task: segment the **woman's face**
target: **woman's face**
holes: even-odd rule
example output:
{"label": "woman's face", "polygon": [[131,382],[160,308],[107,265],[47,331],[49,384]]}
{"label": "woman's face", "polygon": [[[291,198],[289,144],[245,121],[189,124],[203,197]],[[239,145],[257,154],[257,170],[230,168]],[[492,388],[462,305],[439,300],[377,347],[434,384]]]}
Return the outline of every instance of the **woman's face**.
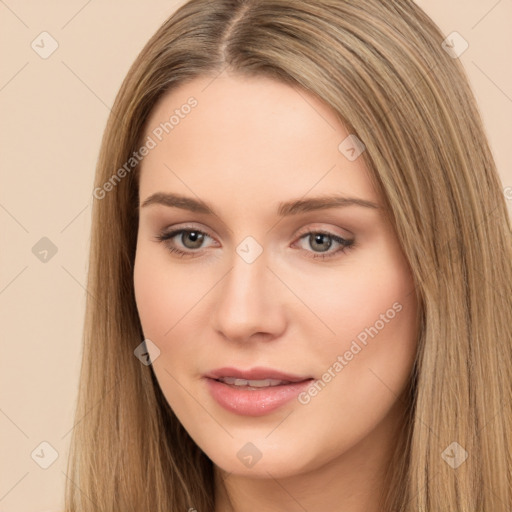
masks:
{"label": "woman's face", "polygon": [[411,274],[394,232],[384,215],[382,199],[372,185],[360,149],[329,108],[311,95],[267,78],[241,78],[224,74],[216,79],[197,79],[164,96],[152,112],[146,129],[140,180],[140,218],[134,276],[137,305],[144,334],[160,351],[152,366],[167,401],[195,442],[217,466],[228,472],[254,476],[284,476],[302,473],[355,454],[365,461],[388,443],[402,405],[398,398],[407,385],[415,355],[417,331],[415,290]]}

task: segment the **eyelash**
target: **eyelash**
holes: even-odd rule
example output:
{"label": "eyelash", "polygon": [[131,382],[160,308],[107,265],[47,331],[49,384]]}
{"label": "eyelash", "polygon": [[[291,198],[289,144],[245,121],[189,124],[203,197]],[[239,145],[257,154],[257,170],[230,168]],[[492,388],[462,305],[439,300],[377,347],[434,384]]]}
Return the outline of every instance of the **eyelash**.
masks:
{"label": "eyelash", "polygon": [[[328,232],[321,230],[311,230],[304,233],[297,239],[299,240],[312,234],[318,234],[325,235],[341,245],[339,249],[333,252],[326,254],[313,253],[313,256],[309,256],[310,258],[315,259],[327,260],[341,253],[345,253],[354,246],[355,242],[354,240],[348,240]],[[180,228],[180,229],[169,232],[164,231],[155,237],[157,241],[165,244],[169,252],[177,254],[180,257],[187,257],[197,252],[192,250],[184,251],[175,247],[169,246],[168,242],[173,238],[179,234],[192,232],[201,234],[212,238],[206,232],[193,228]]]}

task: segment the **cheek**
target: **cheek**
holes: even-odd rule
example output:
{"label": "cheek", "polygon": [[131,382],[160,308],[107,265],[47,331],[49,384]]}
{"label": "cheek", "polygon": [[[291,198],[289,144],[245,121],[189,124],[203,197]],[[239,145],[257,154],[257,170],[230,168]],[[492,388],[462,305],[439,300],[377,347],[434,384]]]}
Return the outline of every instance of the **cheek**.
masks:
{"label": "cheek", "polygon": [[198,287],[196,282],[192,282],[190,274],[178,263],[172,265],[161,250],[157,250],[153,247],[148,247],[149,243],[138,244],[134,267],[134,289],[138,312],[145,335],[150,339],[152,335],[157,338],[165,335],[193,306],[201,295],[201,291]]}
{"label": "cheek", "polygon": [[[387,417],[408,383],[416,352],[417,324],[416,319],[417,307],[412,279],[401,265],[396,266],[380,260],[383,267],[376,267],[374,272],[359,272],[331,281],[328,292],[333,298],[327,314],[322,318],[337,333],[321,343],[310,345],[310,357],[321,362],[316,387],[312,387],[301,399],[304,406],[304,422],[329,421],[332,431],[345,432],[346,436],[333,437],[329,439],[331,449],[340,451],[368,434]],[[317,440],[318,445],[310,450],[320,450],[321,441]],[[377,269],[385,267],[386,273]]]}
{"label": "cheek", "polygon": [[169,304],[170,294],[166,293],[165,280],[160,272],[160,264],[145,253],[144,249],[138,248],[134,268],[134,288],[137,307],[142,327],[146,338],[152,339],[162,334],[169,327],[168,323],[165,319],[164,309],[173,310],[173,304]]}
{"label": "cheek", "polygon": [[184,262],[171,262],[167,256],[153,247],[148,247],[143,243],[138,247],[134,268],[134,286],[136,303],[144,337],[154,342],[158,347],[162,357],[158,358],[153,366],[158,377],[162,366],[171,372],[181,371],[192,362],[197,360],[198,352],[207,359],[215,348],[199,343],[205,337],[203,332],[208,326],[206,321],[208,316],[204,309],[208,305],[209,293],[219,279],[208,270],[191,272]]}
{"label": "cheek", "polygon": [[298,282],[295,278],[295,291],[318,317],[329,329],[331,333],[325,330],[325,346],[336,350],[348,348],[351,340],[357,337],[364,343],[365,337],[371,338],[369,332],[375,332],[373,327],[377,328],[380,338],[385,338],[380,334],[389,333],[410,323],[415,314],[414,282],[408,270],[407,264],[402,260],[390,257],[385,250],[380,249],[380,258],[375,258],[371,255],[355,255],[347,265],[331,272],[316,273],[313,277],[304,273]]}
{"label": "cheek", "polygon": [[197,280],[192,281],[190,273],[186,271],[184,265],[170,263],[160,252],[141,244],[138,248],[134,268],[134,285],[136,302],[140,320],[145,337],[155,343],[160,351],[160,356],[153,361],[152,368],[164,397],[179,419],[190,428],[186,418],[195,418],[202,413],[195,400],[190,400],[190,395],[183,392],[184,373],[190,378],[190,363],[196,360],[199,348],[193,340],[200,338],[193,335],[190,322],[201,298],[207,291],[201,289]]}
{"label": "cheek", "polygon": [[310,295],[310,300],[316,300],[316,306],[322,319],[335,334],[326,337],[325,343],[310,346],[319,361],[323,362],[323,371],[334,373],[336,377],[330,379],[329,388],[357,406],[358,400],[372,401],[371,397],[391,397],[401,392],[410,374],[416,353],[418,328],[417,319],[417,304],[413,279],[406,262],[394,249],[383,248],[375,252],[380,258],[362,258],[346,272],[341,272],[323,283],[317,283],[324,292]]}

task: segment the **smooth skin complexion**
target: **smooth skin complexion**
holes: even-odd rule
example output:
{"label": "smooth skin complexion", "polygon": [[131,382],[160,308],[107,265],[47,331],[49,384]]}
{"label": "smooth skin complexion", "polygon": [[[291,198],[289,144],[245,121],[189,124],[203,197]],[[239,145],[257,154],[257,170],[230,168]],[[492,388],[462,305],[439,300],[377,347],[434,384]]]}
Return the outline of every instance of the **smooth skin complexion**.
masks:
{"label": "smooth skin complexion", "polygon": [[[216,512],[301,511],[378,512],[384,478],[404,410],[400,396],[406,392],[417,349],[417,304],[412,276],[392,227],[384,214],[382,198],[373,187],[362,156],[351,162],[337,147],[349,134],[334,114],[315,97],[271,78],[248,78],[224,73],[218,77],[197,79],[164,95],[151,114],[144,139],[193,95],[199,104],[145,157],[141,165],[139,196],[140,218],[134,274],[136,300],[144,335],[161,349],[152,366],[167,401],[191,437],[215,464],[217,495]],[[242,370],[264,367],[318,380],[345,354],[360,334],[376,324],[378,332],[344,365],[306,405],[293,398],[276,409],[256,416],[233,412],[220,405],[211,394],[205,374],[228,365]],[[307,210],[293,209],[283,216],[278,213],[281,204],[330,196],[343,196],[372,203],[376,207],[348,204]],[[214,214],[170,206],[157,195],[173,193],[208,204]],[[250,264],[236,252],[246,237],[253,237],[263,252]],[[260,460],[250,468],[236,455],[249,442],[262,454]],[[181,229],[188,230],[159,241],[165,235]],[[347,248],[336,237],[348,241]]]}

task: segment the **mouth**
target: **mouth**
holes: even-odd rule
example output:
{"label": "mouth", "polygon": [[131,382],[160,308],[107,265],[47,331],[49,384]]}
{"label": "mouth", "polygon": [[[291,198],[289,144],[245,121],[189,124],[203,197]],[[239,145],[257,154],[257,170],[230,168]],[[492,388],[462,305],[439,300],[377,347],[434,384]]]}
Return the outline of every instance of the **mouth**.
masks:
{"label": "mouth", "polygon": [[213,399],[226,410],[239,415],[252,416],[259,416],[270,413],[289,402],[308,386],[314,379],[313,377],[294,375],[267,368],[254,368],[250,370],[240,370],[233,368],[221,368],[204,375],[208,390]]}
{"label": "mouth", "polygon": [[205,377],[224,382],[231,385],[252,385],[255,387],[263,387],[300,382],[314,377],[307,375],[297,375],[270,368],[260,367],[256,367],[246,370],[230,367],[224,367],[210,371]]}

